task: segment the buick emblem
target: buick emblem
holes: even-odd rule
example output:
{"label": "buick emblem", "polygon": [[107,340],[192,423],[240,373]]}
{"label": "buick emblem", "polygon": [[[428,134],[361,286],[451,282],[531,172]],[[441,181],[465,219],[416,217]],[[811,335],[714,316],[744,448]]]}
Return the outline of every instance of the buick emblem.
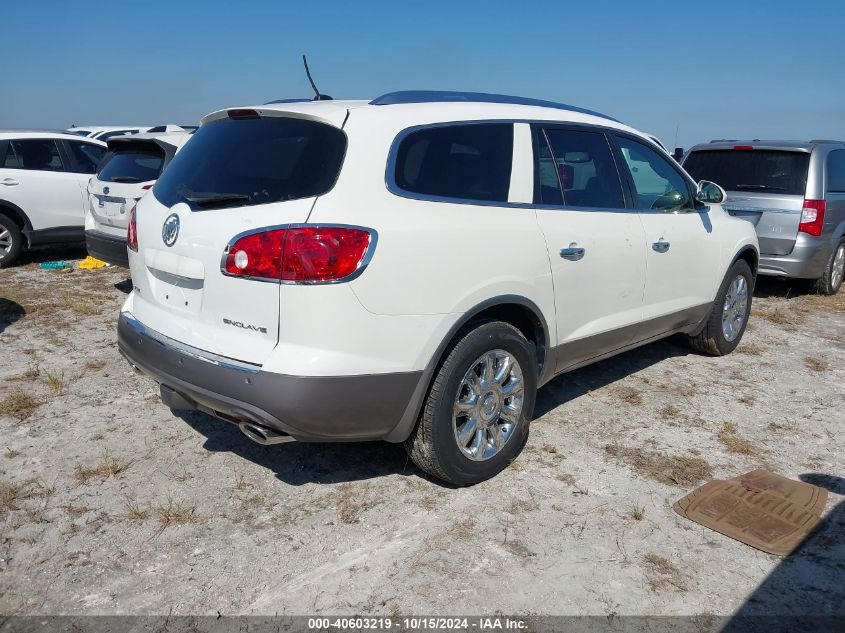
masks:
{"label": "buick emblem", "polygon": [[110,191],[110,188],[107,186],[106,185],[103,189],[103,194],[108,195]]}
{"label": "buick emblem", "polygon": [[168,216],[163,225],[162,230],[162,239],[165,245],[169,247],[175,243],[178,237],[180,225],[180,221],[177,214],[174,213]]}

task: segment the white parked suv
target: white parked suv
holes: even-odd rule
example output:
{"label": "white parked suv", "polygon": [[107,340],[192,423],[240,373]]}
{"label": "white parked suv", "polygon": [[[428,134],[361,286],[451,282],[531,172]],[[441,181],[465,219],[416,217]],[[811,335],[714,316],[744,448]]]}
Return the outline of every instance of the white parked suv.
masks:
{"label": "white parked suv", "polygon": [[404,442],[413,460],[426,472],[460,486],[479,482],[500,472],[525,446],[537,389],[558,374],[675,333],[688,333],[695,348],[719,356],[735,349],[747,324],[759,250],[753,226],[722,211],[723,190],[710,183],[696,183],[661,149],[643,134],[606,116],[560,104],[486,94],[407,92],[386,95],[370,102],[340,101],[276,104],[212,112],[133,212],[128,236],[134,289],[121,310],[118,329],[120,350],[134,367],[159,381],[163,401],[173,409],[198,409],[233,423],[257,442],[382,440]]}
{"label": "white parked suv", "polygon": [[104,142],[113,137],[117,136],[130,135],[145,132],[148,128],[145,126],[87,126],[81,127],[75,126],[67,129],[67,132],[89,138],[100,140]]}
{"label": "white parked suv", "polygon": [[87,200],[86,190],[88,182],[106,151],[106,143],[60,132],[30,131],[0,132],[0,228],[0,268],[12,266],[22,249],[38,245],[84,241],[83,227]]}
{"label": "white parked suv", "polygon": [[97,174],[88,184],[88,209],[85,219],[85,237],[87,250],[93,256],[114,265],[128,267],[126,240],[129,212],[136,202],[151,189],[156,180],[176,153],[192,135],[186,132],[162,133],[145,133],[113,138],[108,141],[108,151],[100,164]]}

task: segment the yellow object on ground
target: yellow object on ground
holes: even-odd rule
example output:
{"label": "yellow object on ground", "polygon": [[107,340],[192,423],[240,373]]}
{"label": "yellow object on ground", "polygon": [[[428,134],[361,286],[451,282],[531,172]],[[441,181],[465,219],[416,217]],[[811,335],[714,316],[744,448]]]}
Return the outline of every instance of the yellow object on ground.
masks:
{"label": "yellow object on ground", "polygon": [[78,264],[78,268],[88,270],[101,268],[107,266],[106,262],[97,259],[91,256],[87,256],[85,259]]}

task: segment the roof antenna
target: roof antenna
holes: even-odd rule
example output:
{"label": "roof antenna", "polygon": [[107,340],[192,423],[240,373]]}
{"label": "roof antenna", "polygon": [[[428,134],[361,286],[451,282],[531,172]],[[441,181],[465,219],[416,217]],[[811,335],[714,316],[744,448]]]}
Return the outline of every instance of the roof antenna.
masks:
{"label": "roof antenna", "polygon": [[314,101],[328,100],[332,100],[332,97],[320,93],[311,75],[307,60],[305,55],[303,53],[302,57],[305,68],[306,74],[311,86],[315,93]]}

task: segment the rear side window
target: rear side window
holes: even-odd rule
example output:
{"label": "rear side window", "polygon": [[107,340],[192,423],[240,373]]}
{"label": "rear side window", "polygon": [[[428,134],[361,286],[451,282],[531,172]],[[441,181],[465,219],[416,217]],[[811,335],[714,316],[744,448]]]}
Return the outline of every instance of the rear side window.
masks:
{"label": "rear side window", "polygon": [[580,207],[616,209],[625,207],[621,184],[611,149],[604,133],[578,130],[546,129],[539,137],[537,165],[537,188],[536,195],[537,203]]}
{"label": "rear side window", "polygon": [[409,193],[452,199],[492,202],[508,202],[513,153],[513,124],[470,124],[431,127],[412,132],[402,139],[396,153],[394,180],[397,187]]}
{"label": "rear side window", "polygon": [[148,146],[133,146],[117,148],[108,152],[98,174],[98,179],[104,182],[133,183],[146,182],[156,180],[161,173],[165,158],[164,151],[159,147],[152,144]]}
{"label": "rear side window", "polygon": [[300,119],[277,117],[240,119],[220,119],[203,125],[170,163],[153,189],[155,197],[167,207],[184,201],[193,209],[257,205],[320,195],[332,188],[339,174],[346,148],[346,137],[342,131],[329,125]]}
{"label": "rear side window", "polygon": [[828,155],[827,164],[828,169],[827,180],[827,191],[835,193],[845,193],[845,150],[835,150]]}
{"label": "rear side window", "polygon": [[53,139],[25,139],[10,141],[4,163],[4,167],[30,170],[53,171],[63,171],[63,163],[56,144]]}
{"label": "rear side window", "polygon": [[670,211],[694,207],[687,180],[669,161],[651,147],[627,137],[617,136],[617,140],[633,184],[637,200],[637,208],[662,211]]}
{"label": "rear side window", "polygon": [[703,150],[691,152],[684,162],[684,168],[696,181],[707,180],[718,184],[728,191],[768,192],[795,195],[804,195],[806,187],[810,154],[805,152],[766,150],[731,150]]}
{"label": "rear side window", "polygon": [[70,148],[76,163],[75,171],[78,173],[92,174],[96,173],[99,164],[107,151],[104,147],[92,143],[88,143],[73,141],[68,141],[67,144]]}

